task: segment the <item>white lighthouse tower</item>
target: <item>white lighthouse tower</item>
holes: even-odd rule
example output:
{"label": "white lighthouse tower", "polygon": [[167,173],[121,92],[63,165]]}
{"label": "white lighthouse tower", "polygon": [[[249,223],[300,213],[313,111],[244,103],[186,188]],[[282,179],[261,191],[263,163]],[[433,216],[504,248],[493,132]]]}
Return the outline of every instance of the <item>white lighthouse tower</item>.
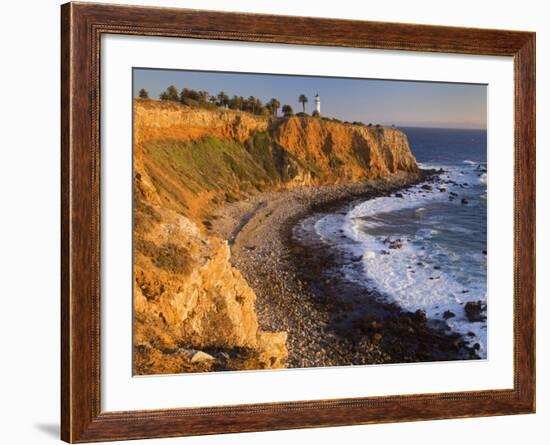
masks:
{"label": "white lighthouse tower", "polygon": [[321,111],[321,102],[319,94],[316,94],[315,97],[315,107],[316,113],[320,115]]}

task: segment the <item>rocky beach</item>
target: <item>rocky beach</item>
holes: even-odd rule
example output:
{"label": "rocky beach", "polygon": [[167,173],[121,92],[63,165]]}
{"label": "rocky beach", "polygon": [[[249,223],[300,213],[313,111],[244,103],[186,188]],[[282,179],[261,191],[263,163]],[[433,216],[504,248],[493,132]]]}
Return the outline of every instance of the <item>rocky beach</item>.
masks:
{"label": "rocky beach", "polygon": [[428,319],[422,311],[408,312],[388,302],[377,293],[348,280],[342,272],[342,265],[357,263],[358,268],[360,259],[343,255],[337,249],[327,249],[327,245],[297,225],[301,220],[312,224],[327,212],[345,212],[355,203],[376,197],[389,195],[419,182],[430,182],[435,172],[422,171],[417,173],[403,173],[381,180],[373,180],[359,184],[328,186],[269,193],[220,208],[209,217],[212,233],[229,241],[232,253],[231,262],[243,275],[257,295],[256,310],[261,328],[268,331],[283,330],[287,332],[288,367],[334,366],[450,360],[476,358],[475,349],[468,347],[461,335],[452,332],[445,322]]}

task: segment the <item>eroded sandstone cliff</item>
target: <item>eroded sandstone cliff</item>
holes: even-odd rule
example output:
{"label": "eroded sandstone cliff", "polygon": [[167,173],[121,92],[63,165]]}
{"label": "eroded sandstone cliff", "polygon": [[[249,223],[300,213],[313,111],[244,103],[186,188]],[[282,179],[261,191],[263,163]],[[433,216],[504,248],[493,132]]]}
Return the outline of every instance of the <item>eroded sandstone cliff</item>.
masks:
{"label": "eroded sandstone cliff", "polygon": [[284,366],[286,333],[266,333],[259,330],[254,305],[256,296],[238,271],[229,264],[230,251],[226,242],[218,238],[203,236],[193,222],[171,210],[141,202],[135,210],[134,292],[134,320],[135,372],[139,374],[164,373],[176,373],[188,371],[205,371],[213,369],[262,369]]}

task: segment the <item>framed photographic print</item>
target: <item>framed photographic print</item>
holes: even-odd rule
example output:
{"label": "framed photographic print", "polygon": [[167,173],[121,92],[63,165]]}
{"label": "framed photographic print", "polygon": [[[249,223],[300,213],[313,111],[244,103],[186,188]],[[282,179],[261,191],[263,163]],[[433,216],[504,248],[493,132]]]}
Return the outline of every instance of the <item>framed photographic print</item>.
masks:
{"label": "framed photographic print", "polygon": [[62,439],[70,443],[525,413],[535,411],[535,33],[142,7],[70,3],[62,5]]}

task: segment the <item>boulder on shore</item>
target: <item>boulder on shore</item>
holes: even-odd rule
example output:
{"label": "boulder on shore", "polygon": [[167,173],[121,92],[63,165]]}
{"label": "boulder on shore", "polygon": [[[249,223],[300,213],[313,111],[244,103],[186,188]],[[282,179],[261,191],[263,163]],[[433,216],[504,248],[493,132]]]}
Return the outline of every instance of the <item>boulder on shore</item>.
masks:
{"label": "boulder on shore", "polygon": [[470,301],[465,304],[464,308],[467,319],[471,322],[478,322],[485,321],[486,317],[487,305],[481,301]]}

